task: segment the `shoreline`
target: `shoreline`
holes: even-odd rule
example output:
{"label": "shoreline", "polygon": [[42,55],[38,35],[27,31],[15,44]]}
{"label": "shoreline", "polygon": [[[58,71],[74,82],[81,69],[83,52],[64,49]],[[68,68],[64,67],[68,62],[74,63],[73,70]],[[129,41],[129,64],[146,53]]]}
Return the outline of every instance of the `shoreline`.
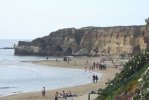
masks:
{"label": "shoreline", "polygon": [[[98,90],[99,88],[103,88],[107,85],[104,84],[108,81],[108,79],[112,80],[110,79],[114,78],[115,74],[120,72],[121,71],[117,68],[111,67],[113,66],[108,66],[106,70],[95,70],[92,72],[100,73],[102,74],[99,79],[97,83],[91,83],[83,85],[76,86],[64,88],[62,88],[51,90],[47,90],[47,97],[43,99],[45,100],[54,100],[55,93],[56,91],[61,92],[64,90],[66,92],[68,92],[70,90],[73,94],[77,94],[78,95],[77,97],[73,97],[73,100],[87,100],[88,96],[88,92],[89,93],[94,90]],[[32,63],[40,65],[51,66],[57,66],[66,68],[79,69],[84,70],[84,62],[87,60],[91,62],[98,61],[99,59],[99,57],[77,57],[72,59],[74,60],[70,62],[69,63],[61,61],[49,60],[37,61],[33,61]],[[3,97],[0,97],[0,100],[42,100],[41,91],[32,91],[34,92],[21,93],[7,96]],[[93,95],[92,97],[91,95],[91,100],[93,100],[93,98],[97,97],[97,95]],[[68,98],[68,100],[71,100],[71,98]],[[62,100],[64,99],[59,99]]]}

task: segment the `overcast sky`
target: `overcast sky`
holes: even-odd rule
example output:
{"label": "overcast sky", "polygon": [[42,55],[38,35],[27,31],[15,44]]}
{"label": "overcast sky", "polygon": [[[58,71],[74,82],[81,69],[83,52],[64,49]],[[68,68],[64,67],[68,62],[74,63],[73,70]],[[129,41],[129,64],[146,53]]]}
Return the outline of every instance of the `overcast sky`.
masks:
{"label": "overcast sky", "polygon": [[89,26],[97,26],[99,27],[124,25],[144,25],[145,23],[145,19],[149,17],[149,0],[0,0],[0,39],[33,39],[39,37],[41,37],[49,34],[50,32],[58,30],[58,29],[74,27],[77,28]]}

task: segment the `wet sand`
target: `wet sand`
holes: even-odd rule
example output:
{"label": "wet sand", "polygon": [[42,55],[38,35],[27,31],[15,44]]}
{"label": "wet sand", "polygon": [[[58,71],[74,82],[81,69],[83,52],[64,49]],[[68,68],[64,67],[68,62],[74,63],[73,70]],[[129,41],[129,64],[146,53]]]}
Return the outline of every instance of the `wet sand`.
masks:
{"label": "wet sand", "polygon": [[[110,79],[110,80],[114,78],[115,74],[120,72],[120,68],[116,68],[112,65],[111,61],[107,61],[106,63],[107,65],[107,69],[105,70],[101,70],[97,69],[97,68],[93,70],[94,72],[101,73],[102,75],[99,79],[97,83],[92,83],[84,85],[77,86],[73,87],[63,88],[52,90],[47,90],[46,93],[46,98],[43,98],[41,95],[41,91],[37,92],[33,92],[25,93],[18,94],[4,97],[1,97],[0,100],[54,100],[54,97],[57,90],[60,94],[60,92],[65,91],[66,93],[71,90],[72,94],[76,94],[77,96],[72,97],[68,97],[67,100],[88,100],[88,93],[92,92],[90,91],[98,90],[99,88],[103,88],[107,85],[104,84],[109,81],[107,80]],[[81,69],[85,71],[84,67],[86,62],[88,61],[91,65],[94,61],[99,63],[100,59],[99,57],[76,57],[71,59],[73,60],[68,63],[69,62],[65,62],[61,60],[55,61],[57,60],[53,60],[35,61],[32,63],[39,64],[49,66],[57,66],[61,67],[70,68]],[[89,100],[92,100],[97,97],[97,94],[93,95],[91,95],[91,99]],[[58,100],[64,100],[63,98],[59,98]],[[90,68],[87,68],[87,72],[88,70]]]}

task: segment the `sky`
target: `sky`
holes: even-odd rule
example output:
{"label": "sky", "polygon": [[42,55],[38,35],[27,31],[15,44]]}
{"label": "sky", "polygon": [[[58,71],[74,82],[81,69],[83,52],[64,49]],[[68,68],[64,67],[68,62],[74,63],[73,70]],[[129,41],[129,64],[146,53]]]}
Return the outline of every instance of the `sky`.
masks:
{"label": "sky", "polygon": [[49,35],[50,32],[65,28],[78,28],[90,26],[104,27],[115,26],[140,25],[144,25],[145,23],[145,19],[149,17],[149,0],[0,0],[0,39],[33,39],[44,36]]}

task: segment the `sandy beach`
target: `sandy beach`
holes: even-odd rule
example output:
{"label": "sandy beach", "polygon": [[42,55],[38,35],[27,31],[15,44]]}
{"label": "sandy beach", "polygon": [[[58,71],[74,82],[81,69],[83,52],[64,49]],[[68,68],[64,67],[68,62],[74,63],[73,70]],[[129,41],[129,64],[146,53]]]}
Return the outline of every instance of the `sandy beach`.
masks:
{"label": "sandy beach", "polygon": [[[46,98],[43,98],[41,95],[41,91],[37,92],[33,92],[17,94],[9,96],[3,97],[0,98],[0,100],[54,100],[54,98],[56,91],[60,92],[64,91],[66,92],[71,91],[72,93],[78,95],[73,97],[68,97],[67,100],[88,100],[88,95],[91,91],[95,91],[99,89],[99,88],[103,88],[107,85],[104,84],[109,81],[107,80],[110,79],[110,80],[114,78],[115,74],[120,72],[120,68],[116,68],[112,65],[111,61],[107,61],[106,63],[107,65],[107,69],[105,70],[100,70],[96,68],[92,71],[99,73],[103,74],[102,75],[99,79],[97,83],[92,83],[84,85],[77,86],[73,87],[63,88],[52,90],[46,90]],[[94,62],[99,62],[100,60],[100,58],[98,57],[73,57],[71,61],[69,63],[62,60],[52,60],[34,61],[33,63],[41,65],[51,66],[56,66],[70,68],[81,69],[85,71],[84,67],[86,62],[88,61],[90,65],[91,64]],[[93,99],[97,97],[97,94],[93,94],[95,95],[91,95],[91,99],[89,100],[95,100]],[[59,98],[58,100],[64,100],[63,98]],[[87,70],[88,72],[88,67]]]}

